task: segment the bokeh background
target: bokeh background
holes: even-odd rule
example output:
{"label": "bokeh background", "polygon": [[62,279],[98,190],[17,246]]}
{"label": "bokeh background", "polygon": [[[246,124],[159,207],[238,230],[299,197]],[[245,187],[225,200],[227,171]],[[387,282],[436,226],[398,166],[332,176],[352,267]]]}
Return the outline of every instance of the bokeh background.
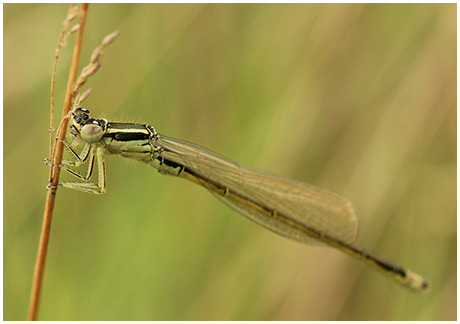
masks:
{"label": "bokeh background", "polygon": [[[63,189],[58,191],[39,317],[43,320],[453,320],[457,319],[456,125],[456,4],[292,5],[267,4],[133,5],[90,4],[83,48],[82,67],[102,38],[114,30],[122,31],[117,41],[105,50],[102,68],[86,85],[94,90],[84,105],[95,115],[113,120],[149,123],[161,133],[202,145],[241,163],[324,187],[350,198],[355,205],[361,227],[356,244],[430,278],[433,290],[424,296],[411,293],[366,266],[333,249],[299,244],[268,232],[223,205],[203,189],[183,180],[161,176],[154,169],[116,156],[107,158],[108,194],[100,196]],[[48,154],[50,83],[54,51],[68,5],[4,4],[4,66],[3,152],[4,156],[3,281],[4,320],[25,320],[46,192],[48,169],[42,161]],[[60,58],[56,86],[57,120],[60,114],[74,38],[70,39]]]}

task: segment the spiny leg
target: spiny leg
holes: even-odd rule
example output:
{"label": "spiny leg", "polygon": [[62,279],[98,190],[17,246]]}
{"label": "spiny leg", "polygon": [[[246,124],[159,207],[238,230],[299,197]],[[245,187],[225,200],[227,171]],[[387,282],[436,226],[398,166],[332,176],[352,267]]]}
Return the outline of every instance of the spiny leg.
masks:
{"label": "spiny leg", "polygon": [[[94,147],[91,151],[90,155],[92,156],[89,163],[93,165],[94,159],[95,158],[97,159],[98,171],[98,183],[93,183],[71,182],[63,182],[59,184],[59,186],[73,189],[95,194],[102,194],[106,192],[106,179],[105,156],[104,158],[105,152],[105,148],[98,148]],[[75,175],[74,173],[66,169],[66,170]],[[94,155],[94,149],[96,152]],[[93,166],[90,168],[93,169]]]}
{"label": "spiny leg", "polygon": [[85,162],[88,157],[89,152],[89,148],[87,148],[87,143],[79,155],[75,150],[75,148],[82,142],[78,141],[74,141],[74,142],[70,144],[64,139],[65,140],[57,140],[63,143],[63,144],[67,151],[71,153],[74,157],[76,161],[75,162],[64,160],[62,160],[61,164],[57,165],[53,164],[50,159],[51,158],[45,158],[44,161],[48,166],[55,166],[62,167],[63,164],[68,165],[75,167],[77,167],[83,163]]}
{"label": "spiny leg", "polygon": [[74,149],[81,143],[77,141],[75,141],[71,144],[70,144],[65,140],[61,142],[63,143],[65,148],[74,156],[75,160],[75,162],[65,161],[62,163],[67,165],[65,166],[77,167],[86,162],[91,152],[91,144],[86,143],[79,155]]}
{"label": "spiny leg", "polygon": [[[76,141],[71,144],[67,143],[66,141],[62,141],[66,149],[75,157],[75,161],[70,161],[64,160],[57,166],[62,168],[74,176],[85,181],[89,181],[92,175],[94,167],[94,162],[95,156],[94,152],[96,148],[95,146],[90,144],[86,143],[79,155],[74,149],[80,143]],[[75,169],[89,160],[88,168],[87,168],[86,175],[84,175]],[[55,166],[46,159],[45,162],[48,165]]]}
{"label": "spiny leg", "polygon": [[[79,165],[82,163],[78,163],[78,161],[74,163],[67,163],[67,161],[63,161],[61,165],[62,168],[74,176],[84,181],[88,181],[91,179],[94,169],[94,162],[96,157],[94,152],[96,149],[96,147],[90,149],[88,154],[89,158],[85,158],[85,160],[89,160],[88,167],[86,173],[86,175],[81,174],[79,171],[75,169],[75,164]],[[90,147],[89,143],[87,146]]]}

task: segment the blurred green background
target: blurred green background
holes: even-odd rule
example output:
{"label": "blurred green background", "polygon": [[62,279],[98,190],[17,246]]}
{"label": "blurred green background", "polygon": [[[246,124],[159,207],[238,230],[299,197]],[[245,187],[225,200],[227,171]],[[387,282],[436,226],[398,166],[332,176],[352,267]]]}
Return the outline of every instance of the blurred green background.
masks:
{"label": "blurred green background", "polygon": [[[86,85],[94,90],[84,105],[97,117],[152,124],[160,133],[202,145],[241,163],[324,187],[350,198],[355,205],[361,227],[356,244],[430,278],[433,287],[431,293],[421,296],[407,291],[366,266],[333,249],[299,244],[262,229],[217,201],[202,188],[182,180],[162,176],[153,169],[115,156],[107,158],[108,194],[99,196],[63,189],[58,191],[39,317],[43,320],[453,320],[457,319],[456,128],[456,4],[367,5],[263,4],[154,5],[90,4],[80,66],[87,63],[91,52],[105,35],[115,30],[122,31],[117,41],[105,50],[102,68]],[[48,155],[49,97],[53,55],[68,5],[4,4],[4,188],[3,257],[4,320],[25,320],[45,200],[48,169],[41,161]],[[60,116],[74,38],[70,39],[61,56],[57,77],[57,120]]]}

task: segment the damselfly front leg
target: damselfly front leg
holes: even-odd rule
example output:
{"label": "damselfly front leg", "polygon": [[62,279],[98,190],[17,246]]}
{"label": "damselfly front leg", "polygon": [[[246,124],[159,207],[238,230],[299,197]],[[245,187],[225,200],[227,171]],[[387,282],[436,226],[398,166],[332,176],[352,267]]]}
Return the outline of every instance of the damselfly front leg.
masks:
{"label": "damselfly front leg", "polygon": [[76,182],[61,182],[58,186],[70,188],[90,193],[98,194],[102,194],[106,192],[106,178],[105,157],[104,159],[105,151],[104,153],[105,148],[94,145],[86,144],[89,148],[89,163],[86,177],[85,177],[76,171],[64,166],[64,170],[65,170],[76,177],[85,181],[90,181],[94,168],[94,160],[97,159],[98,175],[98,183]]}
{"label": "damselfly front leg", "polygon": [[[50,163],[49,159],[45,159],[45,163],[49,166],[57,166],[62,168],[76,177],[85,181],[89,181],[92,175],[94,167],[94,162],[95,156],[92,151],[90,144],[86,144],[82,150],[79,155],[75,150],[75,147],[81,143],[74,141],[71,145],[65,141],[61,141],[66,149],[75,157],[75,161],[62,160],[61,164],[57,165]],[[87,170],[86,175],[81,174],[76,168],[85,163],[88,159],[89,157],[89,162]]]}

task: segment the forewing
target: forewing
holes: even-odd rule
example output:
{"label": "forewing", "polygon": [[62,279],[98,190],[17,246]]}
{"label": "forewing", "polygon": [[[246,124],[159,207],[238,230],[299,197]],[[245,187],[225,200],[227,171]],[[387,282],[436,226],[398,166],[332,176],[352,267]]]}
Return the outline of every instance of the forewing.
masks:
{"label": "forewing", "polygon": [[[351,202],[345,198],[326,190],[307,184],[280,176],[241,165],[200,146],[172,138],[161,136],[157,142],[164,150],[161,154],[164,158],[184,166],[188,170],[204,179],[207,179],[229,189],[230,194],[222,195],[205,185],[216,197],[240,213],[263,226],[279,234],[311,244],[316,239],[296,230],[278,218],[271,216],[276,215],[284,216],[317,232],[348,243],[353,241],[357,233],[357,220]],[[265,208],[254,208],[261,205]],[[269,210],[275,213],[267,212]]]}

